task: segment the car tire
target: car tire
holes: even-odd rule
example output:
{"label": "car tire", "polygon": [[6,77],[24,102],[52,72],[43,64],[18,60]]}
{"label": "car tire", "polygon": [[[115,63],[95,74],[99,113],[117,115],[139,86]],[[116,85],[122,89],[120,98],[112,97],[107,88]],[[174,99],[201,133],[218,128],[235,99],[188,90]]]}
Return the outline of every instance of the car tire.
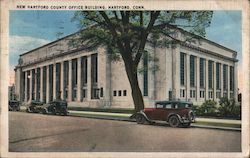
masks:
{"label": "car tire", "polygon": [[56,110],[53,108],[51,111],[52,114],[55,115],[56,115]]}
{"label": "car tire", "polygon": [[146,121],[145,117],[141,114],[137,114],[139,115],[136,115],[136,122],[139,124],[144,124]]}
{"label": "car tire", "polygon": [[42,114],[47,114],[47,113],[46,109],[42,109]]}
{"label": "car tire", "polygon": [[175,115],[174,115],[170,117],[168,121],[170,126],[175,128],[179,126],[180,124],[179,118]]}

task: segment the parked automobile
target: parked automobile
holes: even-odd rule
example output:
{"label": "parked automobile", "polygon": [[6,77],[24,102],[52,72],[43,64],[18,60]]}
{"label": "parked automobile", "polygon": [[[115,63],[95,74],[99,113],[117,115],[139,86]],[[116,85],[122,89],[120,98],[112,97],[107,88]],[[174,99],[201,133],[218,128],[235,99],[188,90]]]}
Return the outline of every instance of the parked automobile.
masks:
{"label": "parked automobile", "polygon": [[181,126],[189,127],[193,121],[194,123],[195,121],[195,116],[191,106],[194,105],[190,102],[178,101],[159,101],[155,103],[154,108],[145,108],[139,112],[131,116],[131,118],[135,118],[137,122],[137,123],[142,124],[146,122],[153,123],[156,121],[166,121],[172,127],[177,127],[183,125]]}
{"label": "parked automobile", "polygon": [[20,111],[20,102],[16,100],[9,100],[9,111]]}
{"label": "parked automobile", "polygon": [[63,115],[67,115],[68,113],[67,102],[62,100],[57,100],[50,102],[45,104],[45,103],[38,101],[32,101],[28,107],[27,107],[26,111],[29,112],[39,113],[48,114],[54,114],[54,115],[58,114]]}

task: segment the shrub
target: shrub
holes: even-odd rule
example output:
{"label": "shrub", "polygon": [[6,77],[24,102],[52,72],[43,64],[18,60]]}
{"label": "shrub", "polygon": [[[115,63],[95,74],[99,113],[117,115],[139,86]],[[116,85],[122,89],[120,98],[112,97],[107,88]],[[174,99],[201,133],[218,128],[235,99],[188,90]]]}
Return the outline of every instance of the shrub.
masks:
{"label": "shrub", "polygon": [[198,108],[198,112],[200,115],[207,116],[216,116],[217,109],[216,104],[217,106],[217,102],[216,101],[208,100],[206,101]]}
{"label": "shrub", "polygon": [[241,116],[241,107],[240,105],[236,105],[236,101],[233,99],[229,100],[229,99],[224,97],[223,99],[222,97],[219,103],[219,108],[218,108],[220,116],[225,117],[229,117],[240,118]]}

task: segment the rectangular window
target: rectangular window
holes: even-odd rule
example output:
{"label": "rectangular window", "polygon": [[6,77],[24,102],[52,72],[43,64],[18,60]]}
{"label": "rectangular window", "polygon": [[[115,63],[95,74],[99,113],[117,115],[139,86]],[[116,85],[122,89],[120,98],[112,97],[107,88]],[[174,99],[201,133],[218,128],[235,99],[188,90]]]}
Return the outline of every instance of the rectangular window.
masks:
{"label": "rectangular window", "polygon": [[32,90],[32,95],[31,93],[32,97],[32,100],[35,100],[35,76],[36,78],[35,73],[35,69],[32,69],[32,88],[31,86]]}
{"label": "rectangular window", "polygon": [[73,59],[72,62],[72,81],[71,79],[72,87],[72,101],[76,101],[77,97],[76,99],[77,95],[77,59]]}
{"label": "rectangular window", "polygon": [[83,101],[87,96],[87,89],[83,89],[85,88],[81,89],[81,101]]}
{"label": "rectangular window", "polygon": [[181,98],[185,97],[185,89],[181,89],[180,92],[180,96]]}
{"label": "rectangular window", "polygon": [[205,96],[205,92],[206,91],[202,90],[200,92],[200,98],[204,98]]}
{"label": "rectangular window", "polygon": [[87,61],[87,57],[85,56],[81,58],[81,85],[83,86],[87,84],[87,63],[88,65]]}
{"label": "rectangular window", "polygon": [[69,77],[69,62],[68,61],[64,61],[64,74],[63,72],[64,78],[64,94],[63,99],[65,99],[65,101],[68,97],[68,91]]}
{"label": "rectangular window", "polygon": [[181,52],[180,55],[180,83],[182,86],[185,85],[185,54]]}
{"label": "rectangular window", "polygon": [[26,94],[27,96],[27,100],[31,99],[30,98],[30,81],[31,83],[30,79],[31,81],[30,75],[30,71],[28,71],[30,70],[26,71],[27,75],[27,90]]}
{"label": "rectangular window", "polygon": [[[228,66],[227,65],[223,65],[223,88],[225,92],[228,88]],[[224,96],[225,96],[225,95],[224,94]]]}
{"label": "rectangular window", "polygon": [[117,91],[115,91],[117,90],[113,91],[113,96],[117,96]]}
{"label": "rectangular window", "polygon": [[56,65],[56,97],[57,99],[61,98],[61,90],[60,92],[61,87],[60,89],[61,83],[61,78],[60,80],[61,72],[61,65],[62,64],[58,63]]}
{"label": "rectangular window", "polygon": [[216,63],[216,89],[219,90],[220,90],[220,85],[221,87],[220,82],[220,73],[221,75],[220,68],[220,63]]}
{"label": "rectangular window", "polygon": [[233,91],[234,89],[234,67],[230,66],[230,91]]}
{"label": "rectangular window", "polygon": [[195,85],[195,57],[191,55],[190,58],[190,87],[194,87]]}
{"label": "rectangular window", "polygon": [[144,96],[148,96],[148,57],[147,53],[145,53],[143,59],[143,66],[144,70],[143,77],[143,94]]}
{"label": "rectangular window", "polygon": [[97,54],[92,54],[91,57],[91,75],[92,83],[97,83],[98,81],[98,59]]}
{"label": "rectangular window", "polygon": [[213,87],[213,61],[209,60],[208,63],[208,86],[211,90]]}
{"label": "rectangular window", "polygon": [[99,99],[99,95],[98,97],[97,92],[98,87],[97,89],[98,75],[98,59],[97,52],[96,54],[92,54],[91,57],[91,99]]}
{"label": "rectangular window", "polygon": [[47,75],[47,70],[45,65],[43,68],[43,80],[42,78],[43,82],[43,93],[42,91],[43,95],[43,98],[42,98],[45,103],[46,101],[46,97],[47,93],[46,95],[47,87],[46,85],[47,81],[46,83]]}
{"label": "rectangular window", "polygon": [[41,71],[40,73],[40,68],[37,68],[37,70],[36,77],[37,75],[36,80],[36,87],[37,85],[36,92],[36,100],[40,100],[40,82],[41,78],[40,80]]}
{"label": "rectangular window", "polygon": [[87,57],[85,56],[81,58],[81,77],[80,81],[81,79],[81,85],[80,85],[82,92],[81,90],[81,95],[80,93],[82,100],[81,98],[82,102],[85,97],[86,99],[87,88],[86,90],[87,84]]}
{"label": "rectangular window", "polygon": [[196,95],[196,91],[194,90],[190,90],[190,98],[195,98]]}
{"label": "rectangular window", "polygon": [[213,92],[211,91],[209,91],[209,98],[213,98]]}
{"label": "rectangular window", "polygon": [[53,99],[53,82],[54,84],[53,79],[53,64],[52,64],[50,65],[49,66],[49,101],[52,101]]}
{"label": "rectangular window", "polygon": [[104,91],[103,93],[103,87],[101,87],[100,90],[100,97],[103,97],[104,93],[103,95]]}
{"label": "rectangular window", "polygon": [[26,72],[22,72],[22,78],[21,76],[22,80],[21,85],[19,85],[23,88],[21,88],[22,90],[21,97],[21,101],[25,101],[25,92],[26,94],[25,88],[26,84],[25,86],[25,73],[28,73]]}
{"label": "rectangular window", "polygon": [[200,58],[200,87],[204,88],[204,82],[205,76],[203,75],[205,75],[204,71],[205,67],[204,62],[205,60],[202,58]]}
{"label": "rectangular window", "polygon": [[123,96],[127,96],[127,91],[125,90],[123,90]]}
{"label": "rectangular window", "polygon": [[118,92],[118,96],[121,96],[122,95],[122,91],[120,89]]}

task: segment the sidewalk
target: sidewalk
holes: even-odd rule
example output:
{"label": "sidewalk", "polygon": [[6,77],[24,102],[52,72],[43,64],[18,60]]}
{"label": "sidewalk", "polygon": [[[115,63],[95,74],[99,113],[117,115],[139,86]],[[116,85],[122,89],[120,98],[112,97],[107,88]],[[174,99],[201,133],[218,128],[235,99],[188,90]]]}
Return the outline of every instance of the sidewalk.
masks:
{"label": "sidewalk", "polygon": [[[196,123],[194,123],[190,126],[200,128],[202,128],[217,129],[226,130],[241,131],[241,127],[240,129],[241,124],[241,120],[234,120],[224,119],[206,118],[196,118]],[[135,121],[135,120],[128,118],[132,115],[130,114],[118,113],[100,112],[81,111],[76,111],[70,110],[69,113],[70,116],[78,116],[90,118],[105,119],[111,120],[128,121]]]}

